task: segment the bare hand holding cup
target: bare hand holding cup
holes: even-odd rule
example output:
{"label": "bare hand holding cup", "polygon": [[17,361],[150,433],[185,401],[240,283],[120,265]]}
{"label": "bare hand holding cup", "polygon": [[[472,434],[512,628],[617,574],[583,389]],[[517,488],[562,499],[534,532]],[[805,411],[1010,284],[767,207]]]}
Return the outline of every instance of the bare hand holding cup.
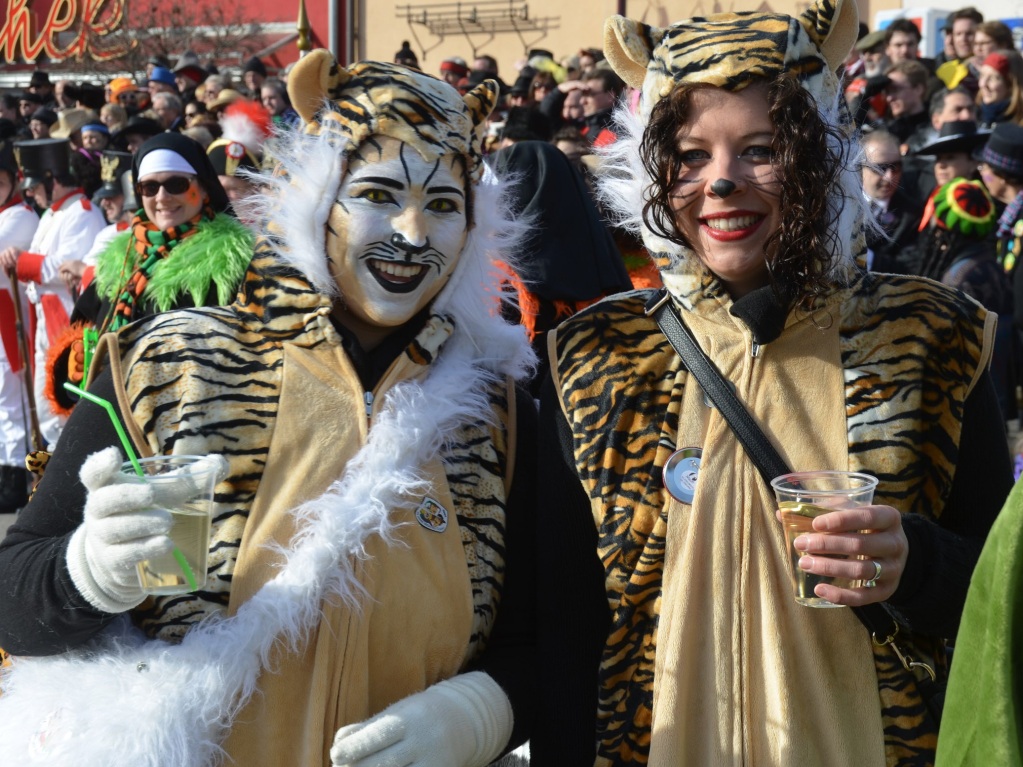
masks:
{"label": "bare hand holding cup", "polygon": [[865,474],[841,471],[818,471],[787,474],[772,481],[779,507],[776,515],[783,526],[796,601],[807,606],[818,607],[858,606],[883,601],[895,592],[905,566],[908,547],[899,512],[890,506],[872,505],[877,479]]}

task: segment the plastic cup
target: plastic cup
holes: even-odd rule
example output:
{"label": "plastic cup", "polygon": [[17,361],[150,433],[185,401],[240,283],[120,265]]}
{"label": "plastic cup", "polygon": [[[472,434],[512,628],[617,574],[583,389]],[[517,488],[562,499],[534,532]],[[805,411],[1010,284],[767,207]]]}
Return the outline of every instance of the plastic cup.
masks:
{"label": "plastic cup", "polygon": [[844,471],[816,471],[792,473],[780,476],[771,481],[778,503],[784,534],[795,598],[798,603],[812,607],[842,607],[815,595],[814,590],[817,584],[824,583],[843,588],[858,588],[863,581],[817,575],[800,569],[798,563],[803,553],[795,549],[794,540],[801,534],[814,532],[812,524],[815,517],[838,510],[871,504],[878,480],[870,475]]}
{"label": "plastic cup", "polygon": [[169,536],[174,543],[174,550],[164,555],[139,562],[137,568],[140,585],[146,593],[154,595],[172,595],[192,592],[204,587],[207,576],[207,560],[210,542],[210,521],[213,507],[214,489],[222,475],[222,467],[216,462],[207,461],[202,465],[198,465],[203,456],[171,455],[139,459],[138,464],[143,468],[143,475],[138,475],[134,464],[130,462],[123,463],[117,480],[122,483],[143,483],[156,484],[155,497],[180,496],[180,492],[161,492],[161,483],[166,488],[173,483],[179,489],[183,476],[194,485],[194,492],[181,502],[157,507],[170,512],[173,521]]}

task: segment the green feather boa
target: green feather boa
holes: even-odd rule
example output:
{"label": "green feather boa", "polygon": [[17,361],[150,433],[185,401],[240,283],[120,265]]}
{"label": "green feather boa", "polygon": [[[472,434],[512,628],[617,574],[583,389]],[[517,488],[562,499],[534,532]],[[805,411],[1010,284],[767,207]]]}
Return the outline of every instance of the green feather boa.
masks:
{"label": "green feather boa", "polygon": [[[205,304],[211,283],[216,285],[218,303],[224,305],[231,301],[252,257],[255,237],[253,233],[237,220],[221,212],[211,220],[202,221],[197,232],[180,243],[154,268],[152,276],[143,294],[143,301],[152,303],[160,313],[176,307],[180,296],[188,294],[197,307]],[[97,259],[96,278],[98,293],[112,303],[116,303],[116,294],[133,269],[121,272],[126,254],[135,259],[135,251],[130,242],[131,234],[129,230],[117,236]]]}

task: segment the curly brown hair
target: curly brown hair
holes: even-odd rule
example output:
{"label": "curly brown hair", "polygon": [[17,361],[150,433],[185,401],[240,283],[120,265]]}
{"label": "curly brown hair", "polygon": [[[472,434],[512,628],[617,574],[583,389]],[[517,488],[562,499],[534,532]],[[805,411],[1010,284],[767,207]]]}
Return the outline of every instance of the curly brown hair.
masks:
{"label": "curly brown hair", "polygon": [[[840,130],[822,120],[813,98],[792,74],[782,74],[772,80],[758,81],[766,86],[770,118],[775,129],[771,147],[780,191],[779,207],[781,223],[777,231],[770,235],[764,248],[772,284],[779,293],[801,300],[812,299],[830,291],[836,285],[833,271],[834,255],[839,245],[834,225],[841,212],[843,195],[834,193],[847,160],[848,142]],[[647,227],[670,242],[691,249],[676,224],[671,205],[672,194],[682,170],[677,148],[683,129],[689,121],[692,96],[699,89],[714,86],[682,84],[655,105],[641,143],[640,153],[645,169],[653,181],[643,207],[643,220]]]}

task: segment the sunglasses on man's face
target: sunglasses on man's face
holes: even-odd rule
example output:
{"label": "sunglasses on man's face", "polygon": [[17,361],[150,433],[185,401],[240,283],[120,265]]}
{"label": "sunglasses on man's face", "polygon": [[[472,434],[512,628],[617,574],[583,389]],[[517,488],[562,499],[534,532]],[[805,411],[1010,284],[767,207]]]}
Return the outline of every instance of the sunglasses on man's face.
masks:
{"label": "sunglasses on man's face", "polygon": [[162,186],[170,195],[179,195],[185,193],[191,186],[193,179],[189,177],[181,176],[173,176],[161,181],[157,181],[151,180],[138,183],[137,187],[139,194],[143,197],[153,197],[157,195]]}

